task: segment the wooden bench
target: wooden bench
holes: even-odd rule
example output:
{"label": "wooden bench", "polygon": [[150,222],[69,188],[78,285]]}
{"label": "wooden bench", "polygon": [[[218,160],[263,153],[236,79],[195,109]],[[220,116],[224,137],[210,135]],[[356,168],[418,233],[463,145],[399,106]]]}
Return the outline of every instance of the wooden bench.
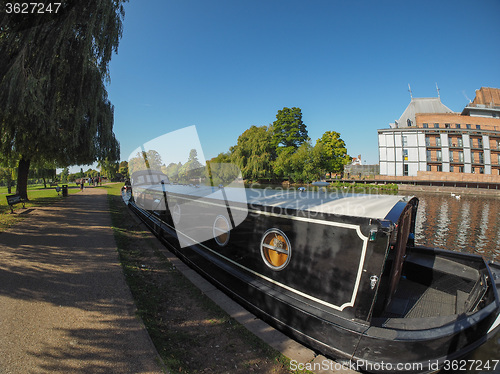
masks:
{"label": "wooden bench", "polygon": [[14,213],[13,206],[16,204],[22,203],[24,209],[25,207],[25,203],[24,199],[21,198],[21,196],[16,194],[17,195],[8,195],[6,196],[7,200],[7,202],[11,210],[11,214],[13,214]]}
{"label": "wooden bench", "polygon": [[57,187],[58,185],[58,183],[56,182],[51,182],[50,185],[52,187]]}

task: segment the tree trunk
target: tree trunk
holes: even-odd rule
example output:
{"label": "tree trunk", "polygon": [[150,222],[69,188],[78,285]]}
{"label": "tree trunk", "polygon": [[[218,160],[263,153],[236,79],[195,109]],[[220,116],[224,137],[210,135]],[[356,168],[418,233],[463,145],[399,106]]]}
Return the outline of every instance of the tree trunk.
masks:
{"label": "tree trunk", "polygon": [[28,177],[30,164],[30,160],[28,159],[26,160],[23,155],[19,162],[18,169],[18,177],[17,182],[16,193],[20,195],[21,197],[22,198],[28,200],[27,189]]}
{"label": "tree trunk", "polygon": [[44,185],[45,190],[47,188],[46,183],[47,185],[45,177],[42,177]]}

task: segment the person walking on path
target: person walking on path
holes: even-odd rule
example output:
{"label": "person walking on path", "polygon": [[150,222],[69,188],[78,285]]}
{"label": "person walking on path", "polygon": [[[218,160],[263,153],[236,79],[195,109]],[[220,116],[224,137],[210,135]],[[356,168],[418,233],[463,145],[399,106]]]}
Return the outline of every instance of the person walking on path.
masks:
{"label": "person walking on path", "polygon": [[[52,206],[37,208],[26,216],[22,222],[7,229],[0,234],[0,256],[2,260],[0,275],[0,353],[0,373],[164,373],[159,356],[143,324],[135,315],[135,307],[131,293],[125,281],[118,258],[112,229],[106,192],[102,189],[87,189],[83,193],[74,195]],[[89,221],[89,211],[93,212]]]}
{"label": "person walking on path", "polygon": [[80,181],[80,190],[83,191],[84,189],[84,182],[85,182],[84,178],[81,178]]}

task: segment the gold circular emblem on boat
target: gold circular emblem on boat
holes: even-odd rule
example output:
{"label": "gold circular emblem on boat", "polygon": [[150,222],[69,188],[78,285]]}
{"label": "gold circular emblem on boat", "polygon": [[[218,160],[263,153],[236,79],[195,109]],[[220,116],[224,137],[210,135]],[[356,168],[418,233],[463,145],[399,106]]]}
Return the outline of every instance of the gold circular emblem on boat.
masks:
{"label": "gold circular emblem on boat", "polygon": [[224,246],[228,243],[230,235],[230,226],[229,222],[225,216],[218,215],[215,220],[213,226],[213,234],[214,238],[218,245]]}
{"label": "gold circular emblem on boat", "polygon": [[285,233],[278,229],[273,228],[266,231],[261,241],[261,254],[263,259],[267,266],[274,270],[281,270],[287,266],[290,261],[291,255],[291,247],[290,242]]}

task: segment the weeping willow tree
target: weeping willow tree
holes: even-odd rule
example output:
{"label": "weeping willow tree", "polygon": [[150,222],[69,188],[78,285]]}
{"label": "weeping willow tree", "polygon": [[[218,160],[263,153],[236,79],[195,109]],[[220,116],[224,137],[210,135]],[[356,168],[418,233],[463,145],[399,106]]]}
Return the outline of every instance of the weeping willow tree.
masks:
{"label": "weeping willow tree", "polygon": [[[105,84],[109,82],[109,63],[113,52],[117,52],[124,14],[122,0],[67,0],[62,2],[57,13],[29,14],[0,13],[0,158],[19,160],[17,193],[27,199],[27,181],[30,164],[50,163],[63,167],[76,164],[90,164],[97,160],[119,160],[119,145],[113,133],[113,107],[108,99]],[[0,1],[3,10],[5,1]]]}

